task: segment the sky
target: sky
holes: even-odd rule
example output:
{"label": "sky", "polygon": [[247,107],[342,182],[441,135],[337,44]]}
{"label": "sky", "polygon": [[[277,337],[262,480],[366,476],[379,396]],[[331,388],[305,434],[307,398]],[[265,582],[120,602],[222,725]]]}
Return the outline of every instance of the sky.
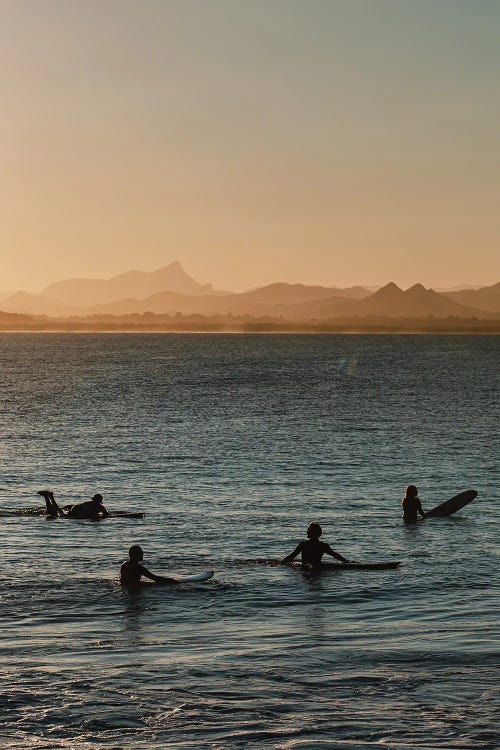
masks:
{"label": "sky", "polygon": [[238,291],[278,280],[332,285],[396,283],[406,287],[418,281],[437,288],[469,283],[490,284],[500,280],[500,95],[500,2],[491,0],[137,0],[0,0],[0,289],[40,290],[50,282],[69,277],[107,277],[131,269],[152,270],[178,259],[198,281]]}

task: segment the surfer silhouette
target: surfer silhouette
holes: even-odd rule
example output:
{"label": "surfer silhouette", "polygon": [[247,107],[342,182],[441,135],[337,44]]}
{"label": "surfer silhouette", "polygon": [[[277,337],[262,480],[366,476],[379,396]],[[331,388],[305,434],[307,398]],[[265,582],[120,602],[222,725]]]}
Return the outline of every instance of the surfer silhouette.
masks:
{"label": "surfer silhouette", "polygon": [[422,508],[420,500],[418,497],[418,491],[417,487],[413,485],[409,485],[406,489],[401,504],[403,508],[403,520],[408,523],[416,523],[418,519],[417,513],[419,513],[423,519],[426,515]]}
{"label": "surfer silhouette", "polygon": [[110,516],[103,504],[103,498],[101,494],[95,494],[90,501],[78,504],[64,506],[60,508],[54,498],[53,492],[44,490],[46,491],[40,491],[36,494],[43,496],[46,503],[46,516],[49,518],[64,517],[78,519],[98,520]]}
{"label": "surfer silhouette", "polygon": [[159,584],[169,584],[177,582],[174,579],[163,576],[156,575],[150,572],[141,564],[144,556],[142,548],[138,545],[132,545],[129,550],[129,560],[122,564],[120,571],[120,583],[124,586],[130,588],[139,587],[143,576]]}
{"label": "surfer silhouette", "polygon": [[307,565],[313,567],[320,567],[322,557],[325,553],[344,563],[350,562],[341,555],[333,550],[327,543],[320,541],[319,537],[322,535],[322,529],[319,523],[314,522],[309,525],[307,532],[307,540],[300,542],[292,553],[279,562],[285,565],[291,563],[300,553],[302,565]]}

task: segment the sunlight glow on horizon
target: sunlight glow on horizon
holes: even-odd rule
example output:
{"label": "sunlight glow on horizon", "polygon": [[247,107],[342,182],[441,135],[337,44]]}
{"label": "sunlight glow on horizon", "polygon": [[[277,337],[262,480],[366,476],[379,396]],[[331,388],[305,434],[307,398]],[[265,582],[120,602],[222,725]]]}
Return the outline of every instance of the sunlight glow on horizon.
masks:
{"label": "sunlight glow on horizon", "polygon": [[416,282],[435,288],[466,284],[491,285],[500,279],[498,188],[500,173],[500,100],[496,94],[500,57],[500,6],[470,4],[457,0],[399,2],[277,0],[236,3],[225,0],[186,0],[182,3],[79,0],[25,0],[21,3],[0,2],[0,72],[4,116],[0,122],[1,168],[0,184],[2,268],[1,290],[40,290],[50,283],[70,277],[108,278],[131,269],[153,270],[178,259],[195,280],[235,292],[278,281],[341,286],[383,284],[390,280],[405,288]]}

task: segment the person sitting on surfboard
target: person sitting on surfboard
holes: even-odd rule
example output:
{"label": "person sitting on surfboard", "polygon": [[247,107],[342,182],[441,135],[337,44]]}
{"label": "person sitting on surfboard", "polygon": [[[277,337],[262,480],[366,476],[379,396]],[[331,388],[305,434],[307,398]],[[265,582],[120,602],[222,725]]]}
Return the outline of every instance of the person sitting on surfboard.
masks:
{"label": "person sitting on surfboard", "polygon": [[341,555],[333,550],[328,544],[319,540],[322,533],[322,529],[319,523],[314,522],[309,525],[307,532],[307,539],[299,543],[293,552],[282,560],[280,564],[287,564],[292,562],[298,554],[301,554],[301,559],[302,565],[308,565],[314,567],[320,567],[323,554],[327,554],[344,563],[350,562]]}
{"label": "person sitting on surfboard", "polygon": [[55,501],[53,492],[47,491],[39,491],[38,494],[45,498],[46,506],[46,514],[48,518],[65,517],[77,519],[99,520],[110,515],[103,504],[103,498],[101,494],[95,494],[91,500],[83,503],[65,506],[61,509]]}
{"label": "person sitting on surfboard", "polygon": [[131,588],[138,587],[140,584],[142,576],[148,578],[156,583],[163,584],[175,583],[174,579],[163,576],[156,575],[148,571],[141,563],[143,559],[143,549],[138,545],[132,545],[129,550],[129,560],[122,564],[120,571],[120,582],[123,586]]}
{"label": "person sitting on surfboard", "polygon": [[417,487],[413,485],[409,485],[406,489],[401,504],[403,508],[403,520],[408,523],[417,523],[417,513],[419,513],[424,519],[426,515],[422,508],[420,500],[418,497],[418,491]]}

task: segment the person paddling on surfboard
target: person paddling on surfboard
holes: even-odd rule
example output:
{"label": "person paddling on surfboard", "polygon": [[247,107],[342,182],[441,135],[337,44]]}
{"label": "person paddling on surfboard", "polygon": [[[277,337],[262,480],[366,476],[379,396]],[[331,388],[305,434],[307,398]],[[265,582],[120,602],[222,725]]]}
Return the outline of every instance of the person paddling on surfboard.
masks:
{"label": "person paddling on surfboard", "polygon": [[48,518],[65,517],[77,519],[99,520],[110,515],[103,504],[103,498],[101,494],[95,494],[90,501],[78,504],[65,506],[62,510],[55,501],[53,492],[47,491],[40,491],[36,494],[43,496],[46,503],[46,514]]}
{"label": "person paddling on surfboard", "polygon": [[138,545],[132,545],[129,550],[129,560],[122,564],[120,571],[120,583],[124,586],[130,588],[139,587],[142,575],[159,584],[171,584],[176,582],[174,579],[163,576],[156,575],[150,572],[141,564],[144,556],[142,548]]}
{"label": "person paddling on surfboard", "polygon": [[418,497],[418,491],[417,487],[413,485],[409,485],[406,489],[401,504],[403,508],[403,520],[408,523],[416,523],[418,519],[416,514],[419,513],[423,519],[426,515],[422,508],[420,500]]}
{"label": "person paddling on surfboard", "polygon": [[328,544],[319,540],[322,533],[322,529],[319,523],[314,522],[309,525],[307,532],[307,540],[300,542],[292,553],[279,562],[284,565],[291,563],[300,553],[302,565],[306,565],[314,567],[320,567],[322,555],[326,554],[331,556],[343,563],[348,563],[349,561],[341,555],[333,550]]}

